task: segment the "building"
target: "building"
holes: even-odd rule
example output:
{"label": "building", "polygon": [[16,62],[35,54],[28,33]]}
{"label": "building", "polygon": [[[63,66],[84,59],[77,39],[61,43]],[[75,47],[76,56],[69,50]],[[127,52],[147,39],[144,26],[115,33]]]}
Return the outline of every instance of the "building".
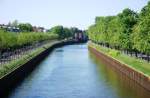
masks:
{"label": "building", "polygon": [[33,31],[34,32],[38,32],[37,27],[35,26],[32,27]]}
{"label": "building", "polygon": [[77,41],[87,41],[88,38],[87,37],[85,33],[86,32],[80,31],[76,32],[74,35],[74,39]]}
{"label": "building", "polygon": [[8,26],[9,25],[1,24],[0,23],[0,28],[6,29]]}
{"label": "building", "polygon": [[38,32],[44,32],[44,27],[38,27]]}
{"label": "building", "polygon": [[45,31],[44,27],[39,27],[33,26],[33,32],[45,32]]}
{"label": "building", "polygon": [[8,25],[2,24],[0,24],[0,28],[3,29],[4,29],[9,32],[20,32],[20,29],[16,27]]}
{"label": "building", "polygon": [[9,28],[8,26],[6,30],[10,32],[20,32],[20,29],[18,28],[9,26]]}

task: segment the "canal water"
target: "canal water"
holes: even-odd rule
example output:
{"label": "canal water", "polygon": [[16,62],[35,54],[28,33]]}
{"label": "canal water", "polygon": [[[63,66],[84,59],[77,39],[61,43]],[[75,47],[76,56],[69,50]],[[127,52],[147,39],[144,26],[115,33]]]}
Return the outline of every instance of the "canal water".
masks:
{"label": "canal water", "polygon": [[150,98],[150,92],[144,89],[128,78],[120,73],[117,72],[112,68],[101,63],[94,54],[89,51],[88,52],[87,44],[80,44],[78,45],[70,45],[55,49],[47,58],[43,60],[29,76],[12,91],[8,97],[9,98]]}

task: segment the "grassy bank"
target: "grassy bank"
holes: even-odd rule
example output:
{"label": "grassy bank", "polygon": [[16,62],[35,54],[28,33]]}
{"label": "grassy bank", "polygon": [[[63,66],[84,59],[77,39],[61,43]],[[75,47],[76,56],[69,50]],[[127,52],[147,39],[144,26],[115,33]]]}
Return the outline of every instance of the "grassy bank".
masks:
{"label": "grassy bank", "polygon": [[123,53],[122,53],[119,51],[112,49],[100,46],[100,45],[95,44],[91,42],[89,42],[89,46],[94,48],[103,53],[115,59],[124,64],[125,64],[130,67],[137,71],[142,73],[146,75],[146,76],[150,76],[150,63],[147,62],[143,60],[132,57],[129,56]]}
{"label": "grassy bank", "polygon": [[51,41],[51,42],[46,44],[43,46],[39,48],[35,49],[29,53],[28,53],[19,59],[11,61],[9,64],[5,64],[1,66],[0,67],[0,79],[4,77],[5,76],[18,68],[29,61],[36,56],[44,51],[48,48],[52,46],[52,45],[57,43],[61,41],[58,41],[54,40],[56,41]]}

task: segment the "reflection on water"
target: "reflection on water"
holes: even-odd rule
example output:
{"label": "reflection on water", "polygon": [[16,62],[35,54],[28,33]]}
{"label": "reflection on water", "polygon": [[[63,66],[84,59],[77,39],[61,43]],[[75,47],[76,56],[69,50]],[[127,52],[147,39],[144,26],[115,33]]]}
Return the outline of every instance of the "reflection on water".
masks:
{"label": "reflection on water", "polygon": [[60,48],[59,48],[54,51],[56,52],[62,52],[64,51]]}
{"label": "reflection on water", "polygon": [[96,58],[96,55],[90,52],[89,54],[94,64],[95,63],[97,65],[97,69],[99,73],[99,76],[100,80],[104,80],[105,81],[110,85],[111,85],[112,89],[115,90],[116,93],[118,94],[119,98],[150,98],[150,92],[145,89],[138,84],[134,81],[130,79],[122,73],[111,67],[107,65],[104,65],[100,59],[99,60],[97,56]]}
{"label": "reflection on water", "polygon": [[20,84],[12,91],[8,98],[150,98],[150,93],[122,74],[117,72],[112,68],[109,66],[103,65],[96,57],[96,56],[88,51],[87,46],[86,44],[81,44],[79,45],[71,45],[55,49],[47,58],[43,60],[35,70]]}

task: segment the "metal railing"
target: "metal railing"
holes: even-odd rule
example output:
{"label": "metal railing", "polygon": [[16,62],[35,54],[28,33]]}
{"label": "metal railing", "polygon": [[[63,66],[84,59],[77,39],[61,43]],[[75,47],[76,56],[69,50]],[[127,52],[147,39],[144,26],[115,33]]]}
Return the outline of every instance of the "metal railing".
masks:
{"label": "metal railing", "polygon": [[28,54],[29,54],[34,50],[40,47],[41,47],[46,44],[50,42],[51,41],[45,41],[41,42],[39,43],[40,42],[36,43],[35,43],[31,45],[25,46],[21,48],[13,50],[10,49],[5,51],[6,52],[1,53],[3,52],[0,52],[0,66],[3,65],[7,64],[14,60],[19,59],[23,57]]}

